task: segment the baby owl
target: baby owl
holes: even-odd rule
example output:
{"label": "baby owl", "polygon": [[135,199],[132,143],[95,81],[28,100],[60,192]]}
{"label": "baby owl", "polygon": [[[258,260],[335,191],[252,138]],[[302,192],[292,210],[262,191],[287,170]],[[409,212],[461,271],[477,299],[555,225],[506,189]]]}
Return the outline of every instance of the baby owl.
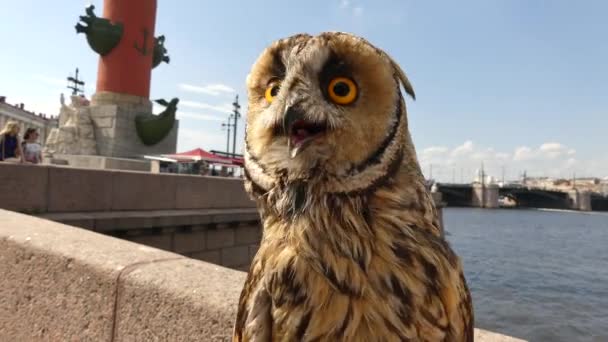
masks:
{"label": "baby owl", "polygon": [[300,34],[276,41],[260,55],[247,78],[248,108],[245,143],[245,188],[257,204],[264,227],[263,237],[241,294],[233,334],[233,341],[473,341],[473,313],[471,300],[460,261],[441,234],[434,204],[426,188],[408,128],[405,103],[401,88],[414,99],[414,91],[404,72],[391,57],[365,40],[347,33],[329,32],[314,36]]}

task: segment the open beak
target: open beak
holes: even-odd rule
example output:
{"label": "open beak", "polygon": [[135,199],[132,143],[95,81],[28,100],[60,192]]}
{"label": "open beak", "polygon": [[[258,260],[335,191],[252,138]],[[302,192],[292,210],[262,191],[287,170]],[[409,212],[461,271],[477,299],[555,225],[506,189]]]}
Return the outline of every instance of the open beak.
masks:
{"label": "open beak", "polygon": [[309,145],[313,141],[320,136],[326,131],[326,125],[319,124],[308,121],[305,117],[305,114],[299,106],[291,106],[285,111],[283,119],[283,131],[287,138],[288,151],[291,158],[294,158]]}

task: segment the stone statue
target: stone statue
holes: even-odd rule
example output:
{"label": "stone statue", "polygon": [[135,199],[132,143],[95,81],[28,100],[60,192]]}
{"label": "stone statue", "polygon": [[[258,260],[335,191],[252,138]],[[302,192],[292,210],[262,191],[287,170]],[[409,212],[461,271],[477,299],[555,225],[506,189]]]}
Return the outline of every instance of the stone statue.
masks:
{"label": "stone statue", "polygon": [[93,122],[90,115],[89,101],[84,96],[72,95],[70,105],[66,107],[63,94],[60,99],[61,103],[61,107],[59,117],[59,126],[51,130],[43,150],[45,155],[64,154],[87,155],[97,155],[97,148],[95,139]]}

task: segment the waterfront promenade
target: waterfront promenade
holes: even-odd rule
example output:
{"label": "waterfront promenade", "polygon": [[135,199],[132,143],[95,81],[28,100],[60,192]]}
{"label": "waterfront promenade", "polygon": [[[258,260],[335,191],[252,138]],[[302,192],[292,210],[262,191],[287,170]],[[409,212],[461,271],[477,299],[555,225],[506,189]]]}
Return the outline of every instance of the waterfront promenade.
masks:
{"label": "waterfront promenade", "polygon": [[[0,278],[0,341],[34,341],[41,340],[62,341],[83,340],[106,341],[230,341],[238,298],[246,273],[120,239],[26,215],[0,209],[0,273],[7,276]],[[524,341],[476,328],[475,342],[517,342]]]}
{"label": "waterfront promenade", "polygon": [[[246,196],[241,179],[80,169],[51,166],[5,165],[0,165],[0,176],[8,187],[18,183],[24,191],[0,191],[0,227],[0,274],[7,275],[0,279],[0,341],[41,340],[149,341],[185,340],[228,341],[234,319],[237,301],[249,262],[259,243],[261,228],[253,203]],[[478,341],[518,341],[504,336],[477,330]]]}

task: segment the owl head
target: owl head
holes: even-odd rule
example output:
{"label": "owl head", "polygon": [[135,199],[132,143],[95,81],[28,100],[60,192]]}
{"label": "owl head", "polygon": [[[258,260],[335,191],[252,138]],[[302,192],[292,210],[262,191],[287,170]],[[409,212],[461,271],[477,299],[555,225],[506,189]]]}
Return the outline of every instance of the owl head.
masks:
{"label": "owl head", "polygon": [[401,167],[409,163],[417,169],[418,165],[407,127],[406,110],[401,88],[414,99],[414,91],[405,74],[388,54],[359,37],[339,32],[328,32],[313,36],[301,34],[276,41],[263,51],[253,66],[247,78],[248,104],[245,144],[245,173],[250,193],[264,193],[274,188],[294,184],[304,184],[324,193],[350,193],[365,190],[383,181]]}

